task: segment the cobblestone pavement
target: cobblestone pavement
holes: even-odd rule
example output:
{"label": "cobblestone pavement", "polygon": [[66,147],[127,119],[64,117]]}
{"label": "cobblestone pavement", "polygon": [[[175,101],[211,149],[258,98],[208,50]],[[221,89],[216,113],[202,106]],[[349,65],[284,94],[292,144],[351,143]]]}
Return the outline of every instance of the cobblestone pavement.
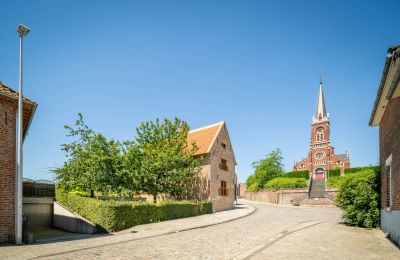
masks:
{"label": "cobblestone pavement", "polygon": [[[340,211],[335,208],[304,208],[282,207],[273,206],[260,203],[248,203],[257,208],[256,212],[246,217],[225,223],[207,227],[135,240],[118,241],[117,236],[110,236],[108,243],[95,246],[79,247],[73,246],[72,241],[30,246],[26,246],[26,250],[62,246],[65,252],[44,256],[40,259],[176,259],[314,259],[400,259],[400,250],[386,239],[380,230],[369,230],[350,227],[340,224]],[[83,239],[81,243],[85,243]]]}

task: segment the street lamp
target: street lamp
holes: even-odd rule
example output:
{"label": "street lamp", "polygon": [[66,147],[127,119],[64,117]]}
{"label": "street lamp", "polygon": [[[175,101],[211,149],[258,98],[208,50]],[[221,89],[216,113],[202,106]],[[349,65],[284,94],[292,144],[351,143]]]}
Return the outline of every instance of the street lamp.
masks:
{"label": "street lamp", "polygon": [[23,103],[22,94],[23,96],[22,87],[23,83],[22,72],[22,41],[23,37],[29,33],[30,29],[23,25],[19,24],[17,31],[20,37],[20,53],[19,76],[19,86],[18,109],[18,126],[17,149],[17,165],[16,188],[16,194],[15,231],[15,241],[17,245],[22,243],[22,193],[23,163],[23,149],[22,145],[23,139]]}

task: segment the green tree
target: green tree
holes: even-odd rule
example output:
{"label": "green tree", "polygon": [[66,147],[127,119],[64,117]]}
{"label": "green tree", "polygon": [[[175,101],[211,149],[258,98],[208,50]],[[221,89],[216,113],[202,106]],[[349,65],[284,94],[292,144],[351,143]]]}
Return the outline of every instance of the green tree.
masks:
{"label": "green tree", "polygon": [[141,191],[154,195],[154,203],[158,193],[165,193],[178,198],[183,195],[188,188],[198,176],[200,163],[199,159],[193,156],[198,149],[195,144],[187,145],[186,141],[189,128],[185,122],[177,118],[173,121],[165,119],[161,122],[158,118],[155,122],[151,121],[143,122],[137,129],[136,145],[129,148],[128,155],[128,159],[131,163],[131,167],[136,184]]}
{"label": "green tree", "polygon": [[284,166],[282,162],[283,159],[281,151],[278,147],[270,153],[263,159],[252,163],[252,167],[254,168],[254,173],[248,177],[246,182],[248,187],[249,187],[249,191],[256,191],[264,187],[267,182],[272,179],[280,176],[284,172],[283,167]]}
{"label": "green tree", "polygon": [[78,113],[79,117],[75,124],[75,127],[65,126],[68,131],[67,137],[75,139],[70,143],[61,145],[63,150],[66,154],[67,160],[62,167],[57,168],[52,171],[56,174],[57,184],[58,187],[66,190],[72,190],[77,189],[83,191],[89,191],[92,198],[95,192],[99,191],[106,192],[116,191],[120,193],[124,185],[121,181],[124,173],[122,169],[121,145],[118,141],[106,139],[102,134],[96,133],[85,124],[82,114]]}

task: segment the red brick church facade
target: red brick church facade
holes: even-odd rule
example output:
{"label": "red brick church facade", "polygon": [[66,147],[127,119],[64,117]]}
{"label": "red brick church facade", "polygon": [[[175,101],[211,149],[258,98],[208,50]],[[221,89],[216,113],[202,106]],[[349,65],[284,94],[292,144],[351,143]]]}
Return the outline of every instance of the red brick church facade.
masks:
{"label": "red brick church facade", "polygon": [[330,143],[330,123],[329,114],[326,109],[322,86],[322,80],[320,84],[317,102],[316,112],[312,119],[311,132],[311,142],[309,152],[307,157],[299,162],[294,162],[293,171],[308,170],[314,179],[324,179],[330,170],[341,168],[341,175],[343,175],[345,169],[350,167],[350,162],[347,154],[334,154],[334,148]]}

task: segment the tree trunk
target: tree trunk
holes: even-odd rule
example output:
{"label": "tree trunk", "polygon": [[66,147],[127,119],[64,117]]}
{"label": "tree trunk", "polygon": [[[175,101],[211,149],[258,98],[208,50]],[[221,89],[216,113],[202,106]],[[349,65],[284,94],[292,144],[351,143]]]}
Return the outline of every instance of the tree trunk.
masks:
{"label": "tree trunk", "polygon": [[94,190],[91,189],[90,192],[90,197],[93,198],[94,198]]}
{"label": "tree trunk", "polygon": [[153,194],[153,203],[156,204],[157,200],[157,193]]}

